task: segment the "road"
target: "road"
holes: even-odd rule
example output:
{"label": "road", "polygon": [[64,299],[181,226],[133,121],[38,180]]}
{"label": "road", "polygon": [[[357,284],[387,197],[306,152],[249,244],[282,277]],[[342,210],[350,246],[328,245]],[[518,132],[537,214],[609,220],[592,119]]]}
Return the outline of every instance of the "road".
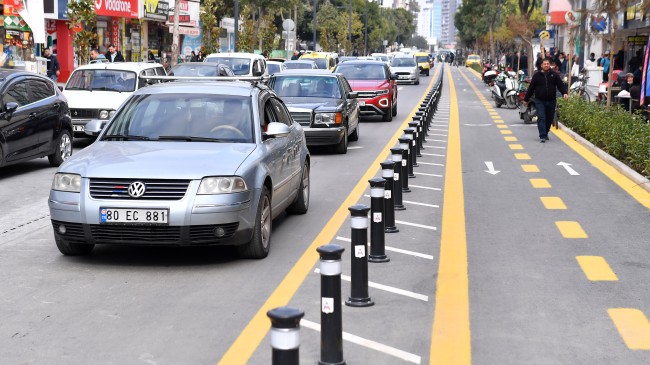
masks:
{"label": "road", "polygon": [[[494,109],[483,84],[467,68],[436,68],[444,77],[442,99],[410,189],[404,198],[407,210],[395,213],[400,233],[385,235],[389,263],[369,264],[370,294],[376,305],[366,308],[343,307],[344,357],[350,364],[649,364],[650,326],[645,316],[650,312],[650,256],[646,249],[650,200],[648,193],[613,173],[559,130],[547,144],[539,144],[535,127],[523,125],[514,110]],[[345,156],[312,151],[311,208],[305,216],[282,216],[274,221],[271,254],[262,261],[240,260],[229,248],[96,247],[89,257],[64,257],[55,248],[47,208],[47,196],[54,170],[43,159],[1,169],[0,178],[4,187],[0,192],[0,299],[0,362],[11,364],[271,364],[269,325],[265,310],[287,304],[306,311],[301,328],[300,363],[315,363],[320,357],[320,279],[315,248],[328,242],[344,246],[343,275],[350,275],[350,231],[347,207],[359,202],[369,205],[368,179],[379,175],[379,166],[436,76],[423,77],[419,86],[400,86],[398,116],[390,123],[372,120],[362,122],[360,141],[351,143]],[[349,281],[342,280],[343,300],[350,295]],[[90,142],[81,139],[74,146],[81,148]]]}

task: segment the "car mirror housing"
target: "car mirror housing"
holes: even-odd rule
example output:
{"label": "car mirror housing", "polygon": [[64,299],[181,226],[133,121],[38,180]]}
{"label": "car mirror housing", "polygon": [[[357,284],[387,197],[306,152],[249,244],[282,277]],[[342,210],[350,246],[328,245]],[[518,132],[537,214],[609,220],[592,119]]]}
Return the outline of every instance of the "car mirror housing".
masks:
{"label": "car mirror housing", "polygon": [[348,98],[350,99],[354,99],[358,98],[358,93],[356,92],[348,92]]}
{"label": "car mirror housing", "polygon": [[276,122],[272,122],[267,125],[267,130],[264,134],[266,137],[271,138],[276,138],[285,137],[289,135],[290,134],[290,130],[289,126],[285,125],[286,124]]}
{"label": "car mirror housing", "polygon": [[9,102],[5,105],[4,109],[2,113],[2,117],[7,119],[7,120],[11,119],[13,113],[19,106],[19,104],[15,102]]}
{"label": "car mirror housing", "polygon": [[106,123],[106,121],[105,120],[101,120],[95,119],[96,120],[91,120],[85,125],[84,130],[85,134],[97,137],[102,130]]}

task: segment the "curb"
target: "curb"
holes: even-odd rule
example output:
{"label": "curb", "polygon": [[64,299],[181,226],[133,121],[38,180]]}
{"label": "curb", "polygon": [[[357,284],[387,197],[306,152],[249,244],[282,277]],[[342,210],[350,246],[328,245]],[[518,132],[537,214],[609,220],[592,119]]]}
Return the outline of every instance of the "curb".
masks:
{"label": "curb", "polygon": [[576,141],[588,149],[622,174],[650,193],[650,180],[637,172],[588,141],[581,136],[562,124],[561,122],[558,122],[559,127]]}

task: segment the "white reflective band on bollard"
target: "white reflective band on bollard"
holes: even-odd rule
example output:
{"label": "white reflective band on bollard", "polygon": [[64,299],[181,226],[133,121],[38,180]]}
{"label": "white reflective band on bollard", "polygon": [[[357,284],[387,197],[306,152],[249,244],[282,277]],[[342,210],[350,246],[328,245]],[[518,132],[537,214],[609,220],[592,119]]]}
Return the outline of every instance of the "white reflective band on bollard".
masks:
{"label": "white reflective band on bollard", "polygon": [[398,161],[399,163],[402,159],[402,155],[400,154],[394,154],[396,155],[392,155],[392,160],[397,163]]}
{"label": "white reflective band on bollard", "polygon": [[341,262],[340,260],[321,260],[320,263],[320,271],[321,275],[327,276],[331,276],[340,275],[342,271],[342,267]]}
{"label": "white reflective band on bollard", "polygon": [[271,345],[273,349],[282,350],[293,350],[299,348],[300,344],[300,332],[299,328],[293,329],[277,328],[271,328]]}
{"label": "white reflective band on bollard", "polygon": [[393,176],[394,170],[392,169],[386,169],[382,170],[382,177],[385,178],[391,178]]}
{"label": "white reflective band on bollard", "polygon": [[368,228],[368,218],[366,217],[352,217],[351,220],[351,228],[356,229],[364,229]]}
{"label": "white reflective band on bollard", "polygon": [[408,149],[409,145],[408,143],[400,143],[399,145],[401,149],[405,150]]}
{"label": "white reflective band on bollard", "polygon": [[370,192],[371,197],[383,197],[384,195],[384,188],[372,188],[371,187]]}

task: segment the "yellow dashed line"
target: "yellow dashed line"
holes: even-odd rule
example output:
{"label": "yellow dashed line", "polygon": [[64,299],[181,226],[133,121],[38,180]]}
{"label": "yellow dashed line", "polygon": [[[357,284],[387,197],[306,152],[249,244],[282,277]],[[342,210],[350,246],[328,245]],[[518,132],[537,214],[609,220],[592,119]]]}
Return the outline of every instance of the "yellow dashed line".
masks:
{"label": "yellow dashed line", "polygon": [[582,228],[578,222],[572,221],[556,221],[555,223],[560,232],[564,238],[588,238],[588,236]]}
{"label": "yellow dashed line", "polygon": [[650,324],[642,311],[632,308],[608,308],[608,313],[628,348],[632,350],[650,350]]}
{"label": "yellow dashed line", "polygon": [[497,115],[490,115],[492,119],[501,119],[501,116]]}
{"label": "yellow dashed line", "polygon": [[531,164],[523,164],[525,165],[521,165],[522,169],[524,172],[535,173],[540,172],[540,171],[537,165]]}
{"label": "yellow dashed line", "polygon": [[540,197],[540,199],[545,207],[546,209],[553,210],[564,210],[568,208],[566,206],[560,197]]}
{"label": "yellow dashed line", "polygon": [[530,181],[531,185],[535,188],[551,188],[551,186],[547,179],[539,178],[533,178],[535,179],[530,179]]}
{"label": "yellow dashed line", "polygon": [[501,130],[500,133],[504,135],[507,135],[512,134],[512,131],[508,130]]}
{"label": "yellow dashed line", "polygon": [[497,125],[497,128],[502,129],[506,129],[509,127],[506,125]]}
{"label": "yellow dashed line", "polygon": [[[515,153],[514,155],[517,160],[529,160],[531,159],[529,155],[526,153]],[[503,130],[502,132],[504,132]]]}
{"label": "yellow dashed line", "polygon": [[577,256],[576,258],[578,262],[586,276],[588,280],[593,281],[618,281],[618,278],[614,272],[604,258],[599,256]]}
{"label": "yellow dashed line", "polygon": [[518,141],[517,137],[511,136],[508,136],[504,137],[504,140],[510,142],[514,142]]}
{"label": "yellow dashed line", "polygon": [[509,148],[512,150],[522,150],[524,149],[522,145],[520,144],[509,144]]}

